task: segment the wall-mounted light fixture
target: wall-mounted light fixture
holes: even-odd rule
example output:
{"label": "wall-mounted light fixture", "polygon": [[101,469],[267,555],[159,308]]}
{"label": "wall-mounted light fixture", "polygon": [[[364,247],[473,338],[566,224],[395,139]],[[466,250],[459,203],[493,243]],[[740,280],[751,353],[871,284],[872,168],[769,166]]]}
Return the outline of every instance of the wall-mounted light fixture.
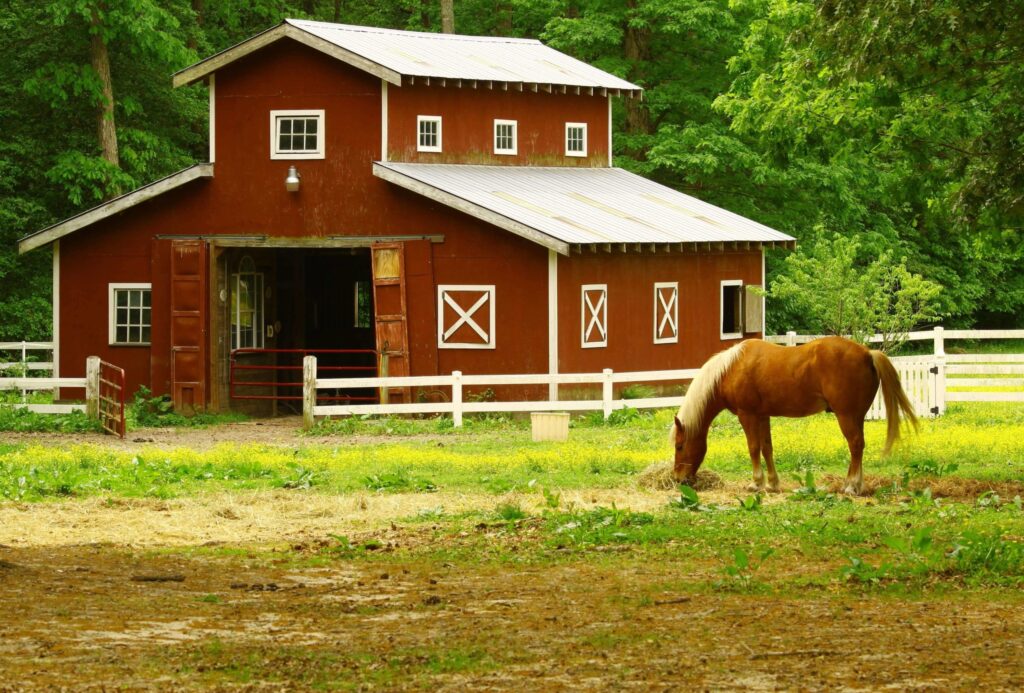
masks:
{"label": "wall-mounted light fixture", "polygon": [[298,192],[300,185],[301,177],[295,166],[289,166],[285,182],[286,190],[290,192]]}

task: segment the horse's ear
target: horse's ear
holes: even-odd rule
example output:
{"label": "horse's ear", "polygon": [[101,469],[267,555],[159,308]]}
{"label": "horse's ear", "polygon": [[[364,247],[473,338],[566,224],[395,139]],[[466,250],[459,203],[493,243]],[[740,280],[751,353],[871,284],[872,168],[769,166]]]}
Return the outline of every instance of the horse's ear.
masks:
{"label": "horse's ear", "polygon": [[679,416],[675,416],[674,418],[675,426],[680,432],[685,431],[684,426],[678,417]]}

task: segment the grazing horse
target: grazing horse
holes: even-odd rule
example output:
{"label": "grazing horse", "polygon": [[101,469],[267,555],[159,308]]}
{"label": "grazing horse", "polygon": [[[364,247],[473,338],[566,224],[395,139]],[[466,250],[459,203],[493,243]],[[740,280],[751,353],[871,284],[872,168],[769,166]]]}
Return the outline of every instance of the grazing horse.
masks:
{"label": "grazing horse", "polygon": [[862,486],[863,424],[880,384],[886,408],[888,425],[885,455],[900,435],[900,412],[917,428],[917,419],[890,360],[881,352],[840,337],[826,337],[795,347],[780,346],[756,339],[744,341],[712,357],[701,369],[691,384],[674,422],[673,439],[675,445],[674,476],[677,482],[693,483],[706,454],[708,430],[715,417],[725,409],[737,415],[746,435],[753,471],[752,490],[763,491],[766,483],[759,459],[763,454],[768,475],[768,489],[776,493],[780,488],[774,463],[770,424],[770,416],[801,417],[825,411],[834,412],[852,455],[843,493],[859,494]]}

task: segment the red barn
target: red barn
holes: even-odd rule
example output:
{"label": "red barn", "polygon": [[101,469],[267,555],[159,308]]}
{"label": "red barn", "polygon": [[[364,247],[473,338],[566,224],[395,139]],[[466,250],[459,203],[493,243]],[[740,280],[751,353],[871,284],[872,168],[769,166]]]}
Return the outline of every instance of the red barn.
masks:
{"label": "red barn", "polygon": [[641,88],[531,40],[431,34],[290,20],[175,74],[174,86],[204,81],[209,87],[209,159],[24,238],[19,251],[53,247],[55,375],[81,375],[87,355],[96,354],[127,369],[130,391],[141,385],[172,395],[177,406],[226,408],[239,405],[231,396],[277,390],[231,387],[233,351],[245,348],[248,380],[290,379],[274,366],[297,365],[294,354],[325,349],[366,349],[389,354],[389,374],[578,372],[691,368],[737,339],[762,333],[763,302],[744,288],[764,283],[764,248],[793,245],[792,237],[611,166],[611,99],[641,97]]}

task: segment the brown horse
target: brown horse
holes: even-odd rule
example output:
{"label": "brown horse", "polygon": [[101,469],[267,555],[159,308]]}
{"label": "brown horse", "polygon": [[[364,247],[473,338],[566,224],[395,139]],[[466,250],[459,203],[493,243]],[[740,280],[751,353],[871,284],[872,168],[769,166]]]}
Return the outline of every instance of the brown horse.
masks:
{"label": "brown horse", "polygon": [[755,339],[744,341],[712,357],[702,368],[691,384],[676,418],[673,431],[675,448],[674,477],[678,482],[692,483],[706,455],[708,430],[715,417],[725,409],[737,415],[745,432],[753,468],[752,490],[764,491],[765,479],[759,461],[763,453],[768,475],[768,489],[775,492],[780,488],[774,463],[770,424],[770,416],[801,417],[825,411],[833,412],[848,443],[851,456],[844,493],[859,494],[862,486],[863,424],[880,384],[886,408],[888,425],[885,455],[900,435],[900,412],[917,428],[917,419],[891,362],[883,353],[839,337],[825,337],[797,347],[784,347]]}

